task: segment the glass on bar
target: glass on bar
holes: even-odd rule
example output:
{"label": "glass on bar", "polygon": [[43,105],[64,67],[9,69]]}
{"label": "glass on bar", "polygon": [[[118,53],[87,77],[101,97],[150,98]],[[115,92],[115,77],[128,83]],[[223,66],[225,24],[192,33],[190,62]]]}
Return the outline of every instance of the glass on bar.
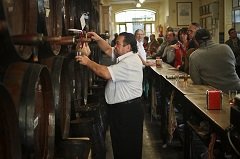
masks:
{"label": "glass on bar", "polygon": [[176,72],[174,76],[175,76],[175,81],[178,82],[180,77],[180,76],[179,72]]}
{"label": "glass on bar", "polygon": [[184,74],[183,77],[185,83],[187,83],[188,79],[188,74]]}
{"label": "glass on bar", "polygon": [[236,90],[229,90],[228,93],[229,104],[232,105],[234,105],[235,100],[234,102],[235,99],[234,99],[238,93],[238,91]]}

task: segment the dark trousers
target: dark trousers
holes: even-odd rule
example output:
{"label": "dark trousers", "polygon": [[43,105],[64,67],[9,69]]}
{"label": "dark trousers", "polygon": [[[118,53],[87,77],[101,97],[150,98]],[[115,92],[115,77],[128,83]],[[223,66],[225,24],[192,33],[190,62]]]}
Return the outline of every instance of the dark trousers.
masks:
{"label": "dark trousers", "polygon": [[141,159],[142,157],[143,128],[143,124],[144,114],[142,104],[140,98],[136,99],[138,100],[134,100],[131,102],[125,102],[117,104],[110,105],[108,106],[109,110],[109,116],[110,132],[114,157],[114,159]]}

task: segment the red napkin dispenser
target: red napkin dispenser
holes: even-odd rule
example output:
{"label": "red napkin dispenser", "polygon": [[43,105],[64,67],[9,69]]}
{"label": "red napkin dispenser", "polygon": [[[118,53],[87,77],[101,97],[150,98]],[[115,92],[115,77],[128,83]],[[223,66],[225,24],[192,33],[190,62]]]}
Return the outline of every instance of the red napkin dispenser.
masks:
{"label": "red napkin dispenser", "polygon": [[207,109],[210,110],[220,110],[222,107],[222,100],[223,92],[220,90],[208,90],[206,91],[207,105]]}

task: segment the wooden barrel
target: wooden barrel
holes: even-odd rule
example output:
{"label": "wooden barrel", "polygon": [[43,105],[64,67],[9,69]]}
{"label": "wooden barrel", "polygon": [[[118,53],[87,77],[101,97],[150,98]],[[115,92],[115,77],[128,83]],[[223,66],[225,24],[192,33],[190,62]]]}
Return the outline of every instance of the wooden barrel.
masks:
{"label": "wooden barrel", "polygon": [[52,85],[50,75],[48,70],[46,66],[38,64],[30,63],[18,62],[10,65],[6,72],[3,80],[6,87],[10,93],[16,107],[16,111],[18,115],[20,131],[22,147],[23,154],[23,158],[39,158],[43,159],[48,158],[53,158],[54,153],[55,121],[54,105],[53,96]]}
{"label": "wooden barrel", "polygon": [[54,102],[55,108],[55,113],[56,119],[55,126],[56,124],[55,131],[55,138],[58,142],[61,139],[67,138],[69,135],[70,120],[71,112],[71,99],[70,84],[70,80],[68,72],[68,66],[69,62],[68,61],[65,57],[61,56],[54,56],[56,57],[52,57],[39,61],[43,64],[47,65],[50,71],[51,75],[51,79],[53,87]]}
{"label": "wooden barrel", "polygon": [[[87,0],[89,1],[83,0],[77,0],[79,1],[73,0],[64,0],[63,5],[64,3],[64,31],[67,35],[68,31],[67,30],[71,28],[80,29],[88,31],[91,30],[97,32],[101,31],[99,29],[100,24],[99,23],[99,9],[100,2],[97,0]],[[85,28],[82,28],[80,21],[81,20],[79,20],[84,13],[88,15],[90,17],[86,18],[86,24]]]}
{"label": "wooden barrel", "polygon": [[81,79],[82,87],[82,105],[86,105],[88,102],[89,86],[89,82],[91,81],[90,79],[92,78],[89,78],[90,73],[91,73],[88,67],[82,65],[81,67],[82,69],[82,75],[81,73],[82,77],[82,81]]}
{"label": "wooden barrel", "polygon": [[[30,60],[33,56],[37,55],[41,58],[57,55],[59,54],[61,49],[61,45],[57,44],[49,43],[47,42],[40,45],[33,46],[21,44],[13,44],[12,39],[11,41],[11,36],[22,35],[28,35],[43,34],[44,36],[57,37],[62,36],[62,11],[63,5],[62,0],[39,0],[35,1],[29,0],[19,0],[17,1],[5,1],[1,2],[1,7],[3,8],[0,12],[4,20],[7,24],[7,29],[9,34],[8,39],[7,46],[10,46],[21,59],[26,60]],[[4,50],[7,51],[9,52],[9,50]]]}
{"label": "wooden barrel", "polygon": [[70,125],[70,129],[69,136],[72,137],[89,137],[91,140],[92,134],[92,126],[94,122],[94,118],[92,117],[82,117],[75,120],[72,120]]}
{"label": "wooden barrel", "polygon": [[63,0],[63,6],[64,4],[63,13],[64,14],[63,21],[63,33],[64,35],[68,35],[68,29],[76,28],[75,24],[77,19],[76,16],[76,9],[77,9],[75,5],[75,1],[73,0]]}
{"label": "wooden barrel", "polygon": [[89,22],[89,30],[95,31],[95,32],[99,33],[100,31],[100,10],[99,12],[100,1],[98,0],[91,0],[91,4],[92,4],[90,9]]}
{"label": "wooden barrel", "polygon": [[5,14],[5,9],[3,3],[3,1],[0,1],[0,56],[1,54],[0,63],[0,73],[3,74],[10,63],[14,61],[19,61],[20,59],[20,58],[17,53],[14,47],[14,46],[11,41],[10,36],[8,25]]}
{"label": "wooden barrel", "polygon": [[[6,1],[1,1],[1,2],[3,6],[4,13],[0,13],[7,18],[5,18],[8,25],[8,29],[10,33],[10,36],[14,35],[23,34],[33,34],[37,33],[37,25],[38,9],[37,4],[35,1],[29,0],[8,1],[4,0]],[[32,51],[33,47],[21,45],[13,45],[11,41],[11,40],[5,45],[12,47],[14,47],[16,51],[15,53],[18,54],[19,57],[24,60],[28,60],[32,55]]]}
{"label": "wooden barrel", "polygon": [[66,159],[88,159],[89,157],[90,150],[91,148],[91,144],[88,138],[69,138],[62,140],[57,146],[57,152],[56,154],[57,158]]}
{"label": "wooden barrel", "polygon": [[[101,63],[101,57],[102,53],[100,48],[99,47],[96,42],[90,42],[89,45],[91,51],[90,58],[97,63]],[[93,92],[92,88],[93,90],[95,86],[96,89],[96,87],[100,87],[99,86],[97,82],[100,77],[96,75],[96,74],[91,71],[89,71],[89,86],[90,92],[94,93]]]}
{"label": "wooden barrel", "polygon": [[[38,10],[39,14],[38,23],[38,31],[39,33],[43,33],[43,35],[53,37],[58,37],[63,35],[63,11],[62,13],[63,7],[63,1],[61,0],[38,0]],[[57,55],[60,53],[61,49],[61,45],[57,45],[48,43],[45,43],[44,45],[39,48],[42,50],[43,50],[43,52],[39,54],[40,58],[48,57],[53,55]]]}
{"label": "wooden barrel", "polygon": [[68,68],[69,72],[70,81],[71,99],[72,106],[71,107],[73,116],[72,117],[73,119],[77,117],[75,116],[74,118],[76,108],[77,108],[82,105],[81,104],[83,98],[82,97],[82,87],[83,89],[82,82],[82,66],[78,63],[75,62],[75,60],[68,59],[70,60]]}
{"label": "wooden barrel", "polygon": [[0,158],[3,159],[21,159],[21,148],[20,135],[18,123],[18,118],[13,101],[12,100],[11,96],[3,84],[1,82],[0,87],[0,125],[1,129],[0,142]]}

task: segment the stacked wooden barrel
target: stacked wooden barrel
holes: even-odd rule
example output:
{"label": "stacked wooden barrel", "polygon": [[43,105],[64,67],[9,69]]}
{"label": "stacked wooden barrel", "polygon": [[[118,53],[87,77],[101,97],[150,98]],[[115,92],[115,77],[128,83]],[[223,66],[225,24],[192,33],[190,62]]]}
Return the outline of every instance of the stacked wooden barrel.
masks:
{"label": "stacked wooden barrel", "polygon": [[10,65],[5,73],[3,81],[12,96],[13,100],[15,104],[15,108],[19,118],[19,124],[21,135],[21,139],[23,147],[23,157],[45,158],[48,156],[53,156],[54,152],[54,134],[55,120],[54,103],[52,89],[52,85],[49,72],[45,66],[38,64],[25,63],[21,62],[17,62]]}
{"label": "stacked wooden barrel", "polygon": [[[96,77],[89,70],[75,62],[74,57],[76,41],[81,41],[79,34],[73,34],[67,30],[73,28],[87,31],[92,30],[99,32],[99,0],[86,1],[82,0],[78,1],[72,0],[39,0],[35,1],[29,0],[4,0],[0,2],[0,61],[0,94],[1,126],[6,130],[2,133],[0,145],[1,149],[0,158],[12,159],[19,158],[37,158],[41,159],[50,158],[87,158],[90,150],[90,143],[93,143],[92,138],[88,141],[77,136],[72,138],[70,131],[70,126],[71,120],[81,119],[78,115],[83,112],[76,112],[83,107],[84,100],[88,97],[90,87],[93,83],[92,79]],[[82,15],[86,15],[86,27],[82,28],[79,20]],[[99,48],[96,48],[91,58],[96,59],[98,53],[100,53]],[[96,124],[95,120],[87,124]]]}
{"label": "stacked wooden barrel", "polygon": [[17,114],[15,110],[15,107],[13,102],[11,96],[5,86],[1,83],[0,86],[0,125],[1,129],[0,142],[0,158],[9,159],[20,159],[22,158],[20,136]]}

